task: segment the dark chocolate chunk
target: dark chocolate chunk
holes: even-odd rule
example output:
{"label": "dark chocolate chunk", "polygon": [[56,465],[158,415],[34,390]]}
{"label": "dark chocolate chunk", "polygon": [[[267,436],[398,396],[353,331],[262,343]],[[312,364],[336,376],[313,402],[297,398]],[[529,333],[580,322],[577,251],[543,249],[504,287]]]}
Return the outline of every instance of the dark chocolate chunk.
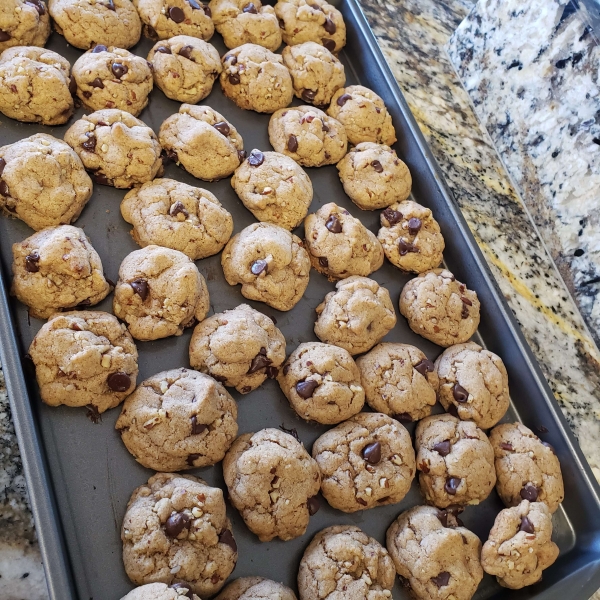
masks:
{"label": "dark chocolate chunk", "polygon": [[406,412],[402,412],[404,413],[398,413],[393,415],[393,418],[399,421],[404,422],[412,422],[412,418],[410,414]]}
{"label": "dark chocolate chunk", "polygon": [[260,166],[264,161],[264,155],[261,151],[254,149],[250,154],[248,158],[248,162],[251,166],[256,167]]}
{"label": "dark chocolate chunk", "polygon": [[90,91],[84,91],[83,94],[83,96],[87,99],[91,98],[92,94]]}
{"label": "dark chocolate chunk", "polygon": [[69,92],[73,97],[76,93],[77,89],[77,85],[75,80],[73,76],[71,74],[69,82]]}
{"label": "dark chocolate chunk", "polygon": [[200,454],[192,453],[193,454],[189,454],[186,460],[186,463],[190,466],[194,466],[194,462],[201,456]]}
{"label": "dark chocolate chunk", "polygon": [[317,92],[309,89],[304,89],[301,94],[302,99],[306,101],[307,102],[313,102]]}
{"label": "dark chocolate chunk", "polygon": [[461,296],[461,301],[465,304],[469,306],[472,306],[472,301],[469,299],[463,296]]}
{"label": "dark chocolate chunk", "polygon": [[257,259],[259,260],[254,261],[251,266],[251,273],[257,276],[264,272],[268,270],[268,262],[262,259]]}
{"label": "dark chocolate chunk", "polygon": [[179,214],[183,214],[186,219],[189,217],[189,214],[185,207],[181,201],[177,201],[170,207],[170,211],[169,212],[170,216],[176,217]]}
{"label": "dark chocolate chunk", "polygon": [[191,417],[191,434],[193,435],[197,435],[201,433],[202,433],[208,429],[208,426],[204,424],[200,423],[197,422],[197,418],[195,415]]}
{"label": "dark chocolate chunk", "polygon": [[459,486],[461,482],[461,479],[456,477],[449,477],[446,481],[444,488],[446,492],[450,495],[455,495]]}
{"label": "dark chocolate chunk", "polygon": [[276,379],[278,375],[279,369],[273,366],[267,366],[265,370],[266,376],[270,379]]}
{"label": "dark chocolate chunk", "polygon": [[46,12],[46,8],[44,3],[40,0],[26,0],[25,4],[26,4],[35,8],[40,16],[44,15]]}
{"label": "dark chocolate chunk", "polygon": [[147,299],[149,292],[149,285],[147,280],[142,278],[138,278],[129,283],[136,294],[138,294],[143,302]]}
{"label": "dark chocolate chunk", "polygon": [[287,149],[291,152],[296,152],[298,149],[298,143],[297,139],[295,135],[290,135],[287,142]]}
{"label": "dark chocolate chunk", "polygon": [[468,318],[469,317],[469,313],[468,306],[465,304],[464,303],[461,312],[461,318],[464,319]]}
{"label": "dark chocolate chunk", "polygon": [[451,445],[450,440],[445,440],[443,441],[438,443],[434,445],[433,450],[434,450],[443,457],[447,456],[450,453],[451,449]]}
{"label": "dark chocolate chunk", "polygon": [[238,153],[238,157],[240,164],[245,160],[247,155],[245,150],[238,150],[237,155]]}
{"label": "dark chocolate chunk", "polygon": [[189,45],[185,45],[179,50],[178,54],[183,57],[188,59],[192,59],[192,53],[194,49],[193,46]]}
{"label": "dark chocolate chunk", "polygon": [[460,403],[466,403],[468,399],[468,392],[460,384],[456,383],[453,387],[453,396],[456,401]]}
{"label": "dark chocolate chunk", "polygon": [[176,23],[181,23],[185,20],[185,16],[184,12],[181,8],[177,7],[172,7],[168,9],[168,17]]}
{"label": "dark chocolate chunk", "polygon": [[301,398],[306,399],[313,397],[314,392],[319,385],[316,381],[312,380],[304,380],[297,383],[295,387],[297,393]]}
{"label": "dark chocolate chunk", "polygon": [[240,84],[240,78],[239,74],[235,73],[231,73],[233,74],[229,74],[228,78],[229,82],[233,85],[237,85]]}
{"label": "dark chocolate chunk", "polygon": [[418,371],[421,375],[426,376],[426,373],[433,372],[434,370],[434,366],[433,362],[428,359],[424,359],[414,366],[414,369]]}
{"label": "dark chocolate chunk", "polygon": [[99,77],[96,77],[90,84],[90,86],[95,88],[104,89],[105,86],[104,85],[102,81]]}
{"label": "dark chocolate chunk", "polygon": [[422,226],[422,223],[420,219],[413,217],[409,219],[408,224],[408,230],[410,234],[414,236],[418,233]]}
{"label": "dark chocolate chunk", "polygon": [[318,261],[320,266],[327,268],[328,266],[328,259],[325,257],[319,257]]}
{"label": "dark chocolate chunk", "polygon": [[40,258],[39,254],[37,252],[33,252],[25,257],[25,268],[27,272],[34,273],[39,271],[39,267],[37,263],[39,262]]}
{"label": "dark chocolate chunk", "polygon": [[234,538],[233,534],[230,530],[226,529],[219,535],[219,543],[225,544],[231,548],[233,552],[237,552],[237,545]]}
{"label": "dark chocolate chunk", "polygon": [[178,593],[178,597],[181,597],[182,595],[187,598],[193,599],[194,596],[190,585],[182,583],[174,583],[169,586],[169,587],[176,590],[187,590],[186,592]]}
{"label": "dark chocolate chunk", "polygon": [[447,410],[447,413],[457,418],[460,418],[458,412],[456,405],[452,404],[450,404]]}
{"label": "dark chocolate chunk", "polygon": [[110,374],[107,378],[107,383],[110,389],[116,392],[125,392],[130,388],[131,384],[131,380],[128,374],[123,372],[116,372]]}
{"label": "dark chocolate chunk", "polygon": [[106,0],[106,4],[105,5],[108,9],[116,12],[116,8],[114,2],[114,0]]}
{"label": "dark chocolate chunk", "polygon": [[176,513],[168,518],[165,524],[165,531],[168,536],[172,538],[175,538],[182,533],[183,530],[190,527],[190,519],[188,515],[184,513]]}
{"label": "dark chocolate chunk", "polygon": [[451,573],[444,571],[440,573],[435,577],[431,578],[431,581],[439,588],[447,586],[449,582],[450,578],[450,574]]}
{"label": "dark chocolate chunk", "polygon": [[362,456],[364,460],[368,463],[372,465],[378,464],[381,460],[381,446],[380,442],[374,442],[365,446],[362,451]]}
{"label": "dark chocolate chunk", "polygon": [[111,67],[111,69],[114,75],[119,79],[121,79],[128,71],[128,67],[125,65],[121,63],[113,63]]}
{"label": "dark chocolate chunk", "polygon": [[250,367],[246,374],[252,374],[258,371],[263,368],[268,366],[272,364],[272,360],[267,357],[265,348],[261,348],[259,353],[252,359]]}
{"label": "dark chocolate chunk", "polygon": [[11,36],[6,32],[2,30],[0,30],[0,42],[4,42],[10,40],[11,38]]}
{"label": "dark chocolate chunk", "polygon": [[319,499],[317,496],[313,496],[307,500],[307,508],[308,506],[309,515],[311,516],[317,513],[320,508],[320,504],[321,504]]}
{"label": "dark chocolate chunk", "polygon": [[107,51],[107,46],[103,45],[97,45],[93,48],[92,53],[98,53]]}
{"label": "dark chocolate chunk", "polygon": [[334,22],[328,17],[325,22],[324,24],[324,28],[327,32],[328,33],[332,35],[336,32],[337,28]]}
{"label": "dark chocolate chunk", "polygon": [[322,38],[322,43],[325,48],[327,48],[330,52],[334,52],[336,47],[336,44],[334,40],[326,38]]}
{"label": "dark chocolate chunk", "polygon": [[[371,163],[371,165],[374,169],[375,171],[379,173],[383,172],[383,167],[380,162],[381,161],[375,160],[374,159]],[[395,212],[397,211],[392,211]]]}
{"label": "dark chocolate chunk", "polygon": [[94,152],[96,146],[97,140],[95,135],[91,133],[87,133],[87,138],[82,144],[83,149],[90,152]]}
{"label": "dark chocolate chunk", "polygon": [[418,249],[411,243],[403,239],[405,238],[400,238],[398,242],[398,246],[400,255],[404,256],[408,253],[418,253]]}
{"label": "dark chocolate chunk", "polygon": [[346,102],[350,100],[353,97],[349,94],[346,93],[342,95],[337,99],[337,104],[340,106],[344,106]]}
{"label": "dark chocolate chunk", "polygon": [[391,226],[395,225],[400,222],[403,218],[403,214],[401,212],[394,210],[390,208],[386,208],[382,214]]}
{"label": "dark chocolate chunk", "polygon": [[227,122],[223,121],[221,121],[214,124],[213,127],[223,135],[225,136],[229,136],[230,132],[230,127]]}
{"label": "dark chocolate chunk", "polygon": [[338,234],[342,232],[342,224],[338,218],[336,214],[331,214],[326,222],[325,226],[329,231],[333,233]]}
{"label": "dark chocolate chunk", "polygon": [[535,502],[537,500],[539,493],[538,489],[534,485],[529,484],[521,489],[520,493],[520,497],[525,500],[527,500],[531,502]]}
{"label": "dark chocolate chunk", "polygon": [[520,529],[518,530],[525,532],[529,534],[533,534],[535,531],[533,524],[525,515],[521,519]]}
{"label": "dark chocolate chunk", "polygon": [[210,17],[208,18],[212,17],[212,12],[209,6],[207,5],[203,5],[202,7],[206,16]]}
{"label": "dark chocolate chunk", "polygon": [[242,10],[245,13],[258,14],[258,11],[255,5],[252,2],[245,5]]}
{"label": "dark chocolate chunk", "polygon": [[167,54],[172,54],[172,52],[170,48],[166,46],[162,46],[162,45],[158,47],[157,48],[155,52],[157,52]]}

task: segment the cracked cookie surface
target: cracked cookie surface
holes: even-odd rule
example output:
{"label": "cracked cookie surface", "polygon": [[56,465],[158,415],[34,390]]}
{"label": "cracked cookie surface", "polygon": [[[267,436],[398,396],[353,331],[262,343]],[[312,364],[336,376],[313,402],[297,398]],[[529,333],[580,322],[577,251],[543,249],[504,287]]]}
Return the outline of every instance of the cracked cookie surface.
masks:
{"label": "cracked cookie surface", "polygon": [[320,468],[322,480],[321,487],[323,495],[331,506],[348,513],[400,502],[409,491],[415,474],[415,455],[409,433],[400,423],[381,413],[360,413],[322,435],[313,443],[312,454]]}
{"label": "cracked cookie surface", "polygon": [[377,600],[387,600],[392,597],[391,592],[395,578],[394,566],[387,550],[374,539],[355,526],[340,525],[326,528],[316,534],[306,549],[302,558],[298,575],[298,584],[300,600],[335,600],[343,598]]}
{"label": "cracked cookie surface", "polygon": [[8,48],[16,46],[33,46],[44,47],[51,30],[50,19],[46,4],[41,0],[4,0],[0,5],[0,54]]}
{"label": "cracked cookie surface", "polygon": [[150,181],[155,177],[162,175],[163,169],[160,144],[155,133],[140,120],[127,112],[116,109],[104,109],[84,116],[73,124],[65,133],[64,140],[76,151],[87,170],[92,172],[94,182],[119,188],[127,188]]}
{"label": "cracked cookie surface", "polygon": [[133,0],[144,26],[144,35],[153,40],[162,40],[181,35],[191,36],[207,41],[214,35],[214,26],[209,8],[198,0]]}
{"label": "cracked cookie surface", "polygon": [[244,434],[237,439],[225,456],[223,463],[223,474],[233,506],[238,510],[249,529],[263,542],[277,537],[284,541],[295,538],[305,533],[311,516],[317,510],[313,498],[320,490],[320,476],[317,464],[311,457],[300,442],[291,435],[274,428],[268,428],[255,433]]}
{"label": "cracked cookie surface", "polygon": [[364,407],[365,393],[360,381],[360,373],[351,355],[345,350],[337,346],[315,342],[307,342],[299,345],[288,358],[278,377],[279,385],[293,408],[299,416],[308,421],[314,421],[325,424],[337,424],[357,414]]}
{"label": "cracked cookie surface", "polygon": [[111,314],[98,311],[75,311],[54,315],[37,333],[29,349],[29,353],[36,368],[36,376],[42,400],[51,406],[92,406],[99,413],[119,405],[135,388],[138,371],[136,346],[126,328]]}
{"label": "cracked cookie surface", "polygon": [[429,416],[419,422],[416,429],[415,446],[417,453],[417,468],[420,472],[419,479],[421,490],[427,502],[441,508],[457,505],[478,504],[487,498],[496,484],[496,473],[494,467],[494,451],[490,442],[484,432],[471,421],[462,421],[448,414]]}
{"label": "cracked cookie surface", "polygon": [[104,299],[112,289],[104,276],[101,260],[82,229],[67,224],[39,231],[21,242],[13,244],[13,273],[12,292],[18,299],[29,307],[29,313],[33,318],[48,319],[53,313],[77,307],[95,305]]}
{"label": "cracked cookie surface", "polygon": [[434,370],[434,365],[421,350],[411,345],[396,343],[380,343],[365,355],[357,358],[357,364],[360,371],[362,384],[365,390],[367,402],[372,409],[402,421],[416,421],[431,415],[431,410],[436,401],[437,375]]}
{"label": "cracked cookie surface", "polygon": [[180,583],[202,598],[211,596],[219,591],[234,568],[237,558],[237,546],[232,533],[232,526],[226,514],[226,507],[222,490],[208,485],[202,480],[191,476],[168,473],[158,473],[149,479],[148,483],[137,488],[129,500],[121,531],[121,539],[123,543],[123,561],[128,577],[137,585],[160,582],[170,585]]}
{"label": "cracked cookie surface", "polygon": [[237,404],[222,385],[212,378],[199,372],[182,368],[159,373],[143,381],[126,400],[115,426],[127,448],[140,464],[155,471],[168,472],[212,465],[222,460],[237,434]]}
{"label": "cracked cookie surface", "polygon": [[267,377],[276,378],[279,368],[285,360],[285,340],[281,332],[276,328],[272,319],[244,304],[233,309],[213,315],[197,325],[190,341],[190,363],[193,368],[210,375],[228,387],[235,387],[239,393],[245,394],[260,386]]}
{"label": "cracked cookie surface", "polygon": [[220,252],[229,239],[233,231],[233,220],[231,215],[211,192],[175,180],[164,178],[151,181],[128,192],[121,202],[121,213],[125,221],[134,225],[131,234],[136,243],[143,247],[154,244],[182,252],[194,260],[202,259]]}
{"label": "cracked cookie surface", "polygon": [[287,311],[293,308],[302,297],[309,283],[310,267],[310,260],[301,240],[287,230],[269,223],[254,223],[235,235],[228,243],[223,252],[221,261],[226,281],[231,285],[242,284],[241,293],[245,298],[266,303],[279,311]]}
{"label": "cracked cookie surface", "polygon": [[201,600],[198,596],[191,591],[185,584],[175,584],[175,586],[169,586],[163,583],[151,583],[135,588],[120,600],[182,600],[183,597],[191,598],[191,600]]}
{"label": "cracked cookie surface", "polygon": [[290,588],[274,581],[260,577],[243,577],[237,579],[228,585],[214,600],[297,600],[296,596]]}
{"label": "cracked cookie surface", "polygon": [[417,506],[402,513],[387,531],[387,546],[403,585],[413,593],[415,597],[421,600],[470,600],[475,593],[483,575],[480,559],[481,542],[476,535],[464,527],[452,511],[441,511],[433,507]]}
{"label": "cracked cookie surface", "polygon": [[516,506],[524,499],[534,502],[544,502],[553,514],[564,500],[564,485],[559,461],[552,447],[538,438],[530,429],[519,423],[498,424],[490,433],[490,441],[494,450],[497,479],[497,491],[504,504],[508,507]]}
{"label": "cracked cookie surface", "polygon": [[127,323],[127,327],[134,338],[145,341],[158,339],[174,335],[181,335],[185,329],[204,319],[210,307],[209,295],[205,280],[192,260],[186,255],[178,251],[154,245],[150,245],[140,250],[132,252],[124,258],[119,269],[119,278],[114,292],[113,311],[116,316]]}

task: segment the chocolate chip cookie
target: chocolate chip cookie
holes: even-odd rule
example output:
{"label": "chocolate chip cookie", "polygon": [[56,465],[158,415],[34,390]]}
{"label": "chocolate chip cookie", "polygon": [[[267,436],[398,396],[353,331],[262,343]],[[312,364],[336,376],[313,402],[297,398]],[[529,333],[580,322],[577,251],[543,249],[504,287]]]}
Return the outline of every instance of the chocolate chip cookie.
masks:
{"label": "chocolate chip cookie", "polygon": [[454,505],[478,504],[488,497],[496,483],[496,473],[494,469],[494,451],[485,433],[472,422],[462,421],[448,414],[428,416],[417,424],[415,444],[417,452],[417,468],[420,472],[419,479],[421,490],[427,502],[442,509]]}
{"label": "chocolate chip cookie", "polygon": [[260,0],[211,0],[209,4],[216,30],[220,33],[227,48],[236,48],[247,43],[260,45],[274,52],[279,48],[282,42],[281,32],[274,8],[269,5],[263,5]]}
{"label": "chocolate chip cookie", "polygon": [[130,0],[48,0],[48,9],[54,21],[54,27],[59,34],[63,35],[68,43],[77,48],[88,49],[100,44],[122,48],[129,48],[133,46],[139,41],[141,34],[141,21],[134,5]]}
{"label": "chocolate chip cookie", "polygon": [[7,215],[21,219],[34,230],[70,223],[77,219],[92,194],[92,182],[78,156],[66,143],[47,134],[40,133],[0,148],[0,211]]}
{"label": "chocolate chip cookie", "polygon": [[278,377],[278,381],[281,389],[298,415],[306,420],[326,424],[337,424],[357,414],[364,407],[365,393],[360,381],[360,373],[351,355],[344,349],[336,346],[315,342],[307,342],[299,345],[288,358]]}
{"label": "chocolate chip cookie", "polygon": [[45,3],[41,0],[4,0],[0,6],[0,53],[13,46],[44,46],[50,33],[50,17]]}
{"label": "chocolate chip cookie", "polygon": [[104,276],[101,260],[82,229],[68,225],[62,225],[57,227],[43,229],[21,242],[13,244],[13,270],[12,294],[29,307],[29,313],[33,318],[48,319],[53,313],[76,307],[85,307],[97,304],[107,296],[112,289]]}
{"label": "chocolate chip cookie", "polygon": [[437,377],[433,364],[422,351],[411,345],[396,343],[381,343],[374,347],[371,351],[357,359],[357,364],[361,374],[361,379],[369,406],[374,410],[385,414],[404,422],[416,421],[430,415],[432,407],[436,401]]}
{"label": "chocolate chip cookie", "polygon": [[406,318],[411,329],[416,333],[438,345],[444,347],[467,342],[476,331],[480,321],[480,304],[476,293],[457,280],[452,273],[445,269],[433,269],[410,280],[404,287],[401,293],[399,306],[401,314]]}
{"label": "chocolate chip cookie", "polygon": [[214,35],[214,25],[212,21],[210,9],[199,0],[133,0],[144,25],[144,35],[153,40],[164,40],[176,36],[182,35],[194,37],[207,41]]}
{"label": "chocolate chip cookie", "polygon": [[346,193],[357,206],[364,210],[373,210],[385,208],[397,202],[405,200],[410,194],[412,182],[410,171],[404,162],[398,158],[395,151],[388,146],[367,142],[363,142],[350,149],[348,153],[337,165],[340,178]]}
{"label": "chocolate chip cookie", "polygon": [[227,515],[222,489],[208,486],[203,480],[187,475],[178,475],[170,473],[158,473],[149,479],[148,483],[135,489],[128,503],[121,531],[121,539],[123,543],[123,560],[126,572],[131,581],[138,585],[157,582],[165,583],[173,587],[177,584],[178,598],[187,597],[184,588],[201,597],[211,596],[219,591],[234,568],[237,560],[237,547]]}
{"label": "chocolate chip cookie", "polygon": [[226,281],[231,285],[242,284],[241,292],[244,297],[253,300],[263,302],[281,311],[291,310],[302,297],[309,283],[310,261],[301,239],[281,227],[268,223],[254,223],[235,235],[228,243],[223,252],[221,261]]}
{"label": "chocolate chip cookie", "polygon": [[159,140],[168,157],[175,161],[195,177],[209,181],[217,180],[231,175],[244,159],[243,142],[235,127],[220,114],[208,106],[196,106],[182,103],[178,113],[170,116],[162,124],[159,133]]}
{"label": "chocolate chip cookie", "polygon": [[133,225],[132,236],[136,243],[143,247],[154,244],[182,252],[194,260],[202,259],[220,252],[233,233],[233,221],[231,215],[210,191],[167,178],[153,180],[128,192],[121,204],[121,213],[125,221]]}
{"label": "chocolate chip cookie", "polygon": [[146,60],[123,49],[111,46],[98,45],[82,55],[73,65],[73,74],[77,87],[77,95],[87,109],[93,111],[108,108],[116,108],[137,116],[148,105],[148,97],[153,87],[153,78],[152,71]]}
{"label": "chocolate chip cookie", "polygon": [[298,584],[300,600],[324,600],[351,599],[388,600],[393,596],[391,592],[395,579],[395,573],[393,563],[386,549],[380,545],[378,541],[364,533],[356,526],[340,525],[327,528],[316,534],[306,549],[302,558],[298,575]]}
{"label": "chocolate chip cookie", "polygon": [[482,544],[476,535],[464,527],[452,511],[441,511],[433,507],[423,506],[416,506],[402,513],[387,531],[387,540],[386,544],[404,588],[411,592],[418,600],[471,600],[484,576],[479,557]]}
{"label": "chocolate chip cookie", "polygon": [[303,535],[307,528],[310,516],[319,508],[315,497],[320,487],[320,476],[317,464],[310,456],[301,443],[291,435],[274,428],[268,428],[255,433],[244,434],[235,441],[223,460],[223,473],[231,502],[240,513],[249,529],[263,542],[277,537],[284,541]]}
{"label": "chocolate chip cookie", "polygon": [[238,105],[242,109],[255,111],[261,113],[272,113],[289,105],[293,97],[292,81],[289,71],[283,63],[282,57],[259,45],[248,43],[227,52],[222,59],[223,69],[220,78],[221,86],[225,95]]}
{"label": "chocolate chip cookie", "polygon": [[348,513],[400,502],[408,492],[415,474],[415,456],[409,432],[396,421],[381,413],[360,413],[322,435],[315,442],[312,449],[312,456],[318,463],[322,479],[321,488],[323,495],[332,507]]}
{"label": "chocolate chip cookie", "polygon": [[120,600],[180,600],[184,597],[194,600],[201,600],[197,595],[192,593],[189,587],[184,584],[176,584],[169,586],[163,583],[151,583],[135,588]]}
{"label": "chocolate chip cookie", "polygon": [[268,129],[270,142],[276,151],[289,156],[301,165],[307,167],[317,167],[337,163],[347,152],[347,137],[343,126],[337,121],[333,119],[317,108],[308,106],[300,106],[287,109],[282,109],[274,113],[270,120]]}
{"label": "chocolate chip cookie", "polygon": [[119,188],[128,188],[150,181],[155,177],[162,175],[163,169],[160,144],[153,130],[131,114],[117,109],[104,109],[84,116],[70,127],[64,135],[64,140],[76,151],[87,170],[92,172],[94,182]]}
{"label": "chocolate chip cookie", "polygon": [[155,84],[170,99],[191,104],[195,104],[207,97],[210,93],[216,79],[221,72],[222,68],[219,54],[215,47],[204,41],[195,37],[180,35],[156,43],[148,55],[147,59],[151,64]]}
{"label": "chocolate chip cookie", "polygon": [[305,220],[305,234],[306,246],[309,253],[312,266],[333,281],[347,278],[351,276],[366,276],[379,269],[383,265],[384,254],[381,245],[374,234],[363,225],[360,220],[354,217],[346,210],[333,203],[328,203],[321,207],[316,213],[308,215]]}
{"label": "chocolate chip cookie", "polygon": [[452,346],[443,352],[435,362],[435,372],[438,377],[438,386],[436,390],[440,401],[446,411],[461,419],[474,421],[480,428],[487,429],[495,426],[508,410],[510,402],[507,371],[500,357],[472,342]]}
{"label": "chocolate chip cookie", "polygon": [[126,447],[140,464],[147,468],[162,472],[177,471],[197,467],[205,467],[221,461],[237,434],[237,405],[225,388],[211,377],[188,369],[182,368],[159,373],[141,383],[132,395],[127,398],[115,427],[119,432]]}
{"label": "chocolate chip cookie", "polygon": [[498,424],[490,433],[490,439],[495,455],[495,466],[498,479],[496,489],[501,499],[507,507],[517,506],[523,500],[546,503],[551,513],[555,512],[564,499],[564,485],[559,461],[552,446],[542,441],[529,429],[520,423]]}
{"label": "chocolate chip cookie", "polygon": [[307,213],[313,197],[313,188],[310,178],[294,160],[278,152],[263,152],[254,148],[249,156],[236,170],[231,180],[231,184],[243,204],[259,221],[272,223],[289,230],[294,229],[300,225]]}
{"label": "chocolate chip cookie", "polygon": [[59,125],[65,123],[72,115],[74,108],[70,75],[70,63],[57,53],[43,48],[18,46],[5,50],[0,57],[0,111],[10,118],[25,122],[39,123],[45,125]]}
{"label": "chocolate chip cookie", "polygon": [[407,200],[402,202],[393,204],[382,212],[380,216],[381,228],[378,234],[378,238],[389,261],[404,272],[422,273],[438,267],[442,262],[445,243],[439,225],[432,215],[431,210],[412,201]]}
{"label": "chocolate chip cookie", "polygon": [[345,85],[346,78],[343,64],[328,50],[321,45],[314,42],[306,42],[292,46],[286,46],[281,53],[285,66],[289,69],[293,83],[294,94],[305,102],[319,106],[328,105],[336,91]]}
{"label": "chocolate chip cookie", "polygon": [[119,279],[114,292],[113,311],[116,316],[127,323],[127,327],[134,338],[144,341],[154,340],[174,335],[181,335],[186,327],[190,327],[204,319],[210,307],[209,295],[205,280],[192,260],[182,252],[154,245],[150,245],[142,249],[132,252],[124,258],[119,269]]}
{"label": "chocolate chip cookie", "polygon": [[260,577],[243,577],[232,581],[214,600],[297,600],[296,596],[292,590],[282,584]]}
{"label": "chocolate chip cookie", "polygon": [[99,311],[74,311],[54,315],[37,333],[29,349],[29,354],[36,368],[36,377],[42,401],[51,406],[63,405],[77,407],[87,406],[95,413],[101,413],[120,404],[135,388],[138,371],[138,355],[136,347],[126,328],[111,314]]}
{"label": "chocolate chip cookie", "polygon": [[332,52],[338,53],[346,42],[346,27],[341,12],[332,5],[324,0],[279,0],[275,7],[275,11],[281,25],[283,41],[290,46],[312,41],[322,45]]}
{"label": "chocolate chip cookie", "polygon": [[360,354],[368,351],[384,337],[396,325],[396,317],[388,290],[379,285],[376,281],[365,277],[354,276],[336,283],[336,291],[330,292],[316,309],[318,315],[314,330],[318,338],[323,342],[334,344],[343,348],[353,355]]}
{"label": "chocolate chip cookie", "polygon": [[190,364],[194,368],[210,375],[228,387],[235,387],[239,393],[245,394],[260,386],[267,377],[276,378],[280,367],[285,359],[285,340],[279,329],[275,327],[273,320],[247,305],[240,305],[234,309],[213,315],[196,326],[190,342]]}

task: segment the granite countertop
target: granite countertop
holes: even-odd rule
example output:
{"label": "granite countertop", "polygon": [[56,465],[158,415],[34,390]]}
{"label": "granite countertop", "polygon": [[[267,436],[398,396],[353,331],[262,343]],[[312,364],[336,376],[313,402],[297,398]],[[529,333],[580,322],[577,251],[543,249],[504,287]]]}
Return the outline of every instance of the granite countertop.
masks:
{"label": "granite countertop", "polygon": [[[475,4],[474,0],[361,0],[364,10],[387,59],[461,209],[529,343],[595,474],[600,480],[600,355],[569,293],[501,162],[489,136],[478,122],[467,95],[453,69],[445,50],[448,40]],[[4,600],[41,600],[46,597],[43,572],[32,521],[27,505],[26,492],[3,379],[0,372],[0,597]]]}

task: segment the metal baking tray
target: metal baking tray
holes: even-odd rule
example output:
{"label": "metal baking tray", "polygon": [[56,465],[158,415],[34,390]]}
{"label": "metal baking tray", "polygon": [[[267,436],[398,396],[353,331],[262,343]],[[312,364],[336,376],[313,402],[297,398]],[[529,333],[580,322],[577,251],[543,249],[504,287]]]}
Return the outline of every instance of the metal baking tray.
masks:
{"label": "metal baking tray", "polygon": [[[43,322],[28,318],[26,308],[8,296],[11,267],[11,244],[32,234],[23,222],[0,217],[0,351],[50,593],[51,600],[118,600],[133,587],[122,568],[120,527],[130,493],[151,476],[127,451],[113,427],[120,409],[105,412],[101,424],[93,424],[82,409],[50,408],[40,402],[32,366],[25,357],[29,344]],[[413,172],[413,198],[432,209],[446,239],[445,262],[455,275],[478,293],[482,306],[481,325],[475,340],[501,356],[509,371],[512,405],[506,419],[520,419],[554,446],[562,464],[566,490],[564,505],[554,516],[554,537],[561,551],[558,561],[544,573],[543,582],[519,592],[504,591],[489,575],[484,578],[475,597],[479,600],[513,598],[586,600],[600,585],[600,507],[599,488],[555,400],[448,189],[369,28],[356,0],[339,0],[348,30],[348,42],[340,57],[346,67],[348,84],[363,83],[383,97],[392,115],[399,139],[396,150]],[[416,482],[402,503],[348,515],[323,504],[304,536],[291,541],[262,543],[249,532],[235,509],[228,507],[239,549],[239,561],[232,577],[259,575],[282,581],[295,589],[297,569],[303,551],[316,532],[332,524],[355,524],[384,544],[386,528],[402,510],[422,502]],[[137,248],[118,209],[125,191],[96,185],[92,199],[75,225],[83,227],[102,258],[106,275],[116,281],[119,264],[127,253]],[[281,426],[296,428],[307,450],[326,427],[302,422],[292,411],[275,381],[268,380],[262,387],[243,397],[232,392],[239,404],[240,433]],[[334,286],[314,270],[304,297],[290,312],[280,313],[261,303],[249,303],[274,318],[286,338],[288,354],[301,342],[316,339],[313,330],[316,306]],[[180,337],[138,344],[140,371],[139,381],[165,369],[188,366],[188,346],[191,330]],[[222,95],[218,84],[205,102],[219,111],[240,130],[246,149],[270,149],[267,133],[269,116],[243,111]],[[380,212],[362,212],[345,196],[334,166],[308,170],[315,190],[311,211],[332,200],[346,208],[376,233]],[[199,182],[174,164],[168,164],[165,176],[210,189],[233,215],[236,233],[254,221],[232,190],[228,179],[212,183]],[[246,302],[238,288],[225,283],[218,255],[196,263],[208,281],[212,311],[220,312]],[[495,492],[484,504],[464,510],[464,524],[485,540],[501,504]],[[0,144],[8,144],[43,130],[61,139],[67,126],[50,128],[0,118]],[[155,88],[141,118],[157,132],[164,119],[180,107]],[[415,344],[433,360],[442,350],[411,332],[398,312],[398,324],[385,340]],[[396,308],[400,292],[408,277],[387,263],[372,277],[389,289]],[[55,33],[47,46],[74,62],[80,54]],[[189,471],[215,485],[224,487],[220,465]],[[145,57],[152,44],[144,39],[133,51]],[[95,309],[111,311],[111,296]],[[397,600],[408,596],[397,585],[393,593]],[[225,50],[218,35],[212,40],[222,54]]]}

